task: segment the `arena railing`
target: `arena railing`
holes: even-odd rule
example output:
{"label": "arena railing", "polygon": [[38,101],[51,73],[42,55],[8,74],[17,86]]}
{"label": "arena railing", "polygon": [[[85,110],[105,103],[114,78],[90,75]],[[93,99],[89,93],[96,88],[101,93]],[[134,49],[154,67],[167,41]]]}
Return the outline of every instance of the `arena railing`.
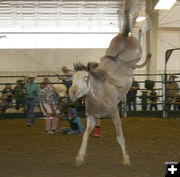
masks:
{"label": "arena railing", "polygon": [[[167,86],[168,82],[164,77],[166,76],[163,74],[135,74],[134,76],[136,81],[139,83],[140,88],[138,89],[136,105],[138,110],[134,111],[129,111],[127,107],[127,105],[126,98],[124,98],[120,105],[121,113],[121,117],[134,116],[139,116],[144,115],[142,116],[159,117],[174,117],[172,116],[178,117],[180,110],[175,110],[169,109],[168,95],[167,94],[170,89],[169,90]],[[145,88],[145,80],[153,80],[155,84],[154,88],[157,93],[158,99],[157,104],[158,108],[158,112],[154,110],[152,111],[149,110],[150,103],[149,101],[147,105],[148,107],[147,111],[142,111],[141,106],[141,102],[140,98],[142,89],[143,90],[147,90],[147,88]],[[14,99],[13,101],[13,105],[9,108],[7,110],[4,114],[0,114],[0,118],[7,117],[11,118],[12,117],[26,117],[25,112],[25,111],[19,112],[15,110],[16,104]],[[16,85],[16,81],[20,78],[24,78],[25,81],[26,76],[0,76],[0,79],[4,81],[0,83],[1,88],[0,93],[2,92],[2,86],[4,86],[8,83],[10,83],[13,87]],[[44,77],[48,77],[50,80],[52,84],[57,84],[64,83],[58,79],[56,75],[37,75],[37,79],[34,81],[39,84],[41,83],[41,82]],[[85,104],[81,99],[77,101],[76,107],[80,113],[80,115],[85,116],[84,112],[85,110]],[[42,115],[40,111],[38,103],[36,106],[36,112],[37,116],[42,116]],[[166,74],[167,79],[172,73],[170,74]],[[180,73],[174,73],[175,75],[180,76]],[[180,80],[177,80],[177,82],[180,86]],[[65,75],[61,75],[62,79]],[[177,90],[180,92],[180,89]],[[180,102],[177,104],[180,105]]]}
{"label": "arena railing", "polygon": [[[135,80],[139,83],[140,87],[138,90],[138,92],[136,98],[137,99],[136,104],[137,109],[135,112],[134,110],[130,111],[128,110],[127,103],[127,96],[123,101],[123,105],[121,105],[123,114],[122,112],[123,117],[125,117],[135,115],[139,116],[140,115],[147,116],[166,117],[166,114],[169,114],[169,117],[178,117],[178,116],[180,112],[180,108],[178,106],[178,110],[174,110],[169,108],[169,102],[166,97],[165,92],[167,92],[172,89],[170,89],[164,85],[167,85],[168,81],[166,83],[164,80],[164,74],[134,74],[134,76]],[[150,104],[150,100],[148,101],[147,106],[147,111],[142,111],[141,105],[142,106],[140,98],[141,94],[141,91],[146,90],[151,91],[145,87],[145,80],[150,80],[154,81],[155,85],[153,89],[157,92],[157,104],[158,110],[156,111],[154,110],[150,111],[149,109],[151,102]],[[180,80],[177,80],[176,82],[180,85]],[[180,87],[177,89],[173,89],[179,91],[180,91]],[[171,73],[172,74],[168,74],[168,77],[173,74]],[[175,74],[178,76],[179,74],[177,73],[173,73]],[[180,102],[176,105],[180,106]],[[131,107],[133,108],[132,104]],[[180,95],[178,96],[179,98],[180,96]]]}

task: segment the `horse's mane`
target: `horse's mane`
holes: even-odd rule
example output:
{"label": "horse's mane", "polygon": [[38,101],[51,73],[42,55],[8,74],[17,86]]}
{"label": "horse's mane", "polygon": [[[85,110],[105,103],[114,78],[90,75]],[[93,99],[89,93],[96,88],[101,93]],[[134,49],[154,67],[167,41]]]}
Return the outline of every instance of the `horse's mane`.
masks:
{"label": "horse's mane", "polygon": [[108,76],[107,72],[103,70],[95,70],[90,72],[93,77],[94,78],[99,81],[103,82],[107,80]]}
{"label": "horse's mane", "polygon": [[79,62],[80,63],[76,63],[76,65],[74,62],[74,69],[76,72],[79,71],[85,71],[89,73],[90,73],[91,76],[95,79],[99,81],[104,82],[106,80],[107,80],[108,77],[108,73],[106,71],[98,69],[97,67],[99,63],[94,62],[90,62],[86,65],[88,66],[86,66],[83,64]]}

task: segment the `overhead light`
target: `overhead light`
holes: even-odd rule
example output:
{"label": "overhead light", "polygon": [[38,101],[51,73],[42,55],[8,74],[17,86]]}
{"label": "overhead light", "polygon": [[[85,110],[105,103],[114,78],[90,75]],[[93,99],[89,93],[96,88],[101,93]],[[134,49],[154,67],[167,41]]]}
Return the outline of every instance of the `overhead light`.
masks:
{"label": "overhead light", "polygon": [[145,20],[147,18],[143,16],[140,16],[136,18],[136,22],[141,22]]}
{"label": "overhead light", "polygon": [[177,0],[159,0],[154,9],[159,10],[165,10],[169,9],[173,6],[176,1]]}

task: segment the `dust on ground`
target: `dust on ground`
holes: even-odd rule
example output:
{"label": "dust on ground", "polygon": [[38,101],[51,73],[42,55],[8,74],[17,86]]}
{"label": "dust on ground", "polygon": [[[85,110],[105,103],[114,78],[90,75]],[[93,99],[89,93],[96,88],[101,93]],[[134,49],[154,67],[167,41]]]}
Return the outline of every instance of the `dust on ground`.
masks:
{"label": "dust on ground", "polygon": [[[165,170],[164,163],[167,161],[180,161],[180,119],[141,118],[131,118],[122,119],[123,130],[126,141],[127,150],[130,156],[131,162],[131,166],[126,166],[122,164],[122,155],[121,150],[116,140],[116,134],[114,126],[110,119],[106,119],[102,120],[101,131],[104,138],[94,138],[92,135],[89,140],[86,159],[85,163],[78,168],[75,164],[75,158],[78,152],[82,138],[81,134],[72,136],[59,134],[53,135],[45,133],[45,120],[36,120],[36,125],[27,128],[25,119],[0,120],[0,177],[164,177]],[[68,126],[68,122],[59,121],[59,127]],[[86,120],[82,119],[84,125],[86,124]]]}

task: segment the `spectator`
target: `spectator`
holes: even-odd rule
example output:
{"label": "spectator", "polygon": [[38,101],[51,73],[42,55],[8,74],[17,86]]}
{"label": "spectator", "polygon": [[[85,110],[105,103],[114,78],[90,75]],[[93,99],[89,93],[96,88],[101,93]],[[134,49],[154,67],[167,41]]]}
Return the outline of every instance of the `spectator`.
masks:
{"label": "spectator", "polygon": [[6,99],[8,103],[8,106],[12,106],[13,99],[14,93],[12,88],[10,84],[8,83],[4,86],[6,87],[2,90],[3,98],[4,99]]}
{"label": "spectator", "polygon": [[47,77],[43,78],[42,84],[43,83],[50,84],[51,82],[48,77]]}
{"label": "spectator", "polygon": [[22,107],[25,108],[26,99],[25,98],[27,94],[26,88],[24,86],[24,80],[17,80],[17,86],[15,86],[14,91],[16,103],[16,110],[19,110],[21,106]]}
{"label": "spectator", "polygon": [[178,95],[174,101],[174,102],[177,106],[177,107],[180,111],[180,95]]}
{"label": "spectator", "polygon": [[41,90],[50,85],[51,85],[51,83],[49,79],[50,78],[45,77],[47,78],[43,78],[42,83],[41,81],[40,86]]}
{"label": "spectator", "polygon": [[124,118],[125,109],[124,104],[124,98],[123,100],[119,102],[118,107],[119,105],[120,118]]}
{"label": "spectator", "polygon": [[[102,138],[103,137],[100,132],[101,120],[99,119],[96,124],[94,134],[95,137]],[[86,96],[83,96],[82,98],[83,102],[87,103],[86,102]]]}
{"label": "spectator", "polygon": [[[41,90],[45,88],[48,84],[45,82],[41,82],[40,84],[40,88]],[[40,90],[40,92],[41,92],[41,91]]]}
{"label": "spectator", "polygon": [[178,90],[179,88],[177,82],[175,81],[176,77],[177,79],[178,77],[174,75],[170,75],[168,86],[168,98],[169,106],[169,110],[171,110],[171,105],[173,105],[174,110],[178,110],[178,104],[175,103],[175,101],[178,96]]}
{"label": "spectator", "polygon": [[94,136],[100,138],[102,138],[103,137],[100,132],[100,130],[101,120],[99,119],[96,124],[95,129],[95,131]]}
{"label": "spectator", "polygon": [[27,126],[29,126],[29,127],[33,125],[35,121],[35,117],[34,110],[35,107],[38,102],[38,97],[40,92],[40,88],[39,85],[34,82],[35,78],[35,76],[31,75],[29,75],[28,78],[27,82],[25,83],[25,87],[27,91],[26,99],[27,111]]}
{"label": "spectator", "polygon": [[157,99],[158,99],[156,91],[153,89],[152,90],[150,93],[149,97],[148,97],[150,100],[150,112],[154,107],[156,111],[158,110],[157,105]]}
{"label": "spectator", "polygon": [[67,114],[62,114],[60,115],[64,118],[63,119],[68,121],[70,125],[70,127],[62,127],[61,130],[63,134],[74,135],[76,135],[83,134],[84,128],[84,127],[81,121],[80,117],[77,117],[77,113],[76,109],[70,107],[66,109],[65,112]]}
{"label": "spectator", "polygon": [[[61,116],[59,116],[60,111],[59,110],[57,105],[60,97],[66,96],[65,95],[67,90],[65,86],[66,85],[60,84],[48,85],[45,83],[41,83],[41,87],[42,89],[40,92],[39,99],[40,103],[40,107],[42,112],[46,117],[45,116],[46,124],[46,132],[49,134],[53,134],[58,132],[57,128],[58,124],[58,119],[61,119]],[[51,122],[52,122],[52,126],[51,127]],[[52,121],[51,120],[52,118]]]}
{"label": "spectator", "polygon": [[127,100],[128,110],[131,111],[131,105],[133,105],[133,110],[136,111],[136,100],[137,90],[139,89],[139,85],[137,81],[136,82],[134,78],[133,77],[133,82],[131,87],[127,95]]}
{"label": "spectator", "polygon": [[145,90],[141,92],[143,93],[142,94],[139,98],[141,99],[141,103],[142,109],[143,111],[147,111],[147,103],[148,97],[147,92],[149,91]]}
{"label": "spectator", "polygon": [[69,91],[69,89],[72,84],[72,77],[73,73],[72,70],[68,69],[65,65],[64,67],[62,67],[63,74],[68,75],[64,77],[63,80],[63,81],[67,88]]}
{"label": "spectator", "polygon": [[1,114],[5,113],[6,109],[7,109],[9,104],[6,98],[7,97],[2,95],[2,97],[0,99],[0,114]]}

